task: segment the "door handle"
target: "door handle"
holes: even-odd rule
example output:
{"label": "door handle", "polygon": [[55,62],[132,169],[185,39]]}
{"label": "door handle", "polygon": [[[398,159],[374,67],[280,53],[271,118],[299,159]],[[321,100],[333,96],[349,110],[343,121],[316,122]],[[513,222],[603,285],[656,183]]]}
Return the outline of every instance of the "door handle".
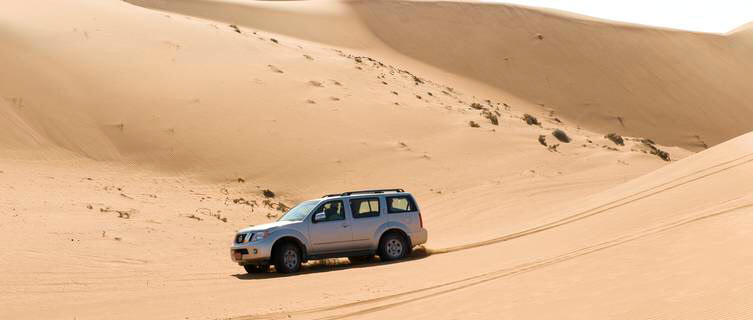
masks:
{"label": "door handle", "polygon": [[343,224],[342,227],[345,228],[349,227],[351,225],[347,224]]}

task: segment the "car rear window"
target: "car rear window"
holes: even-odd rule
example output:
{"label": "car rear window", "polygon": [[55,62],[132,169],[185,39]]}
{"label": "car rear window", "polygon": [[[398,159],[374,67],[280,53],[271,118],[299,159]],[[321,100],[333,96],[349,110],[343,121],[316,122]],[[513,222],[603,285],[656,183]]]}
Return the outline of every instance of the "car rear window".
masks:
{"label": "car rear window", "polygon": [[388,213],[399,213],[416,211],[416,207],[412,197],[408,196],[396,196],[394,197],[387,197],[387,203]]}
{"label": "car rear window", "polygon": [[351,211],[354,218],[358,218],[371,217],[379,216],[380,209],[379,208],[379,198],[360,198],[358,199],[351,199],[350,202]]}

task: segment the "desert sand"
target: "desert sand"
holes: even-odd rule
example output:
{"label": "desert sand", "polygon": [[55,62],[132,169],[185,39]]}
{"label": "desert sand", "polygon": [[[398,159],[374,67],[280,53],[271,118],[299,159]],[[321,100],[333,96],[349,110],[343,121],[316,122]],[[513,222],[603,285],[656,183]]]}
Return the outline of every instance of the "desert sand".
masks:
{"label": "desert sand", "polygon": [[[753,28],[747,24],[727,34],[706,34],[619,23],[557,11],[500,4],[439,1],[78,0],[58,1],[7,1],[0,13],[0,236],[0,319],[678,319],[753,319],[753,165],[753,61]],[[417,196],[430,241],[406,261],[354,264],[342,259],[307,263],[299,275],[249,274],[229,260],[228,249],[236,229],[275,220],[286,207],[323,194],[377,187],[402,187]],[[559,128],[572,140],[562,143],[551,133]],[[624,146],[605,137],[611,132],[623,136]],[[274,198],[263,197],[262,190],[274,191]]]}

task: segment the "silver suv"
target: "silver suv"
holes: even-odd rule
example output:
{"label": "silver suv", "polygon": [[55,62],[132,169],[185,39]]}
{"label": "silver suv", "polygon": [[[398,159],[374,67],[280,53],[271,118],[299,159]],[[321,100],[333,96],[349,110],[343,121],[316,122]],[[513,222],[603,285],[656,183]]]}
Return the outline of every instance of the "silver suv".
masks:
{"label": "silver suv", "polygon": [[352,260],[367,260],[376,254],[384,261],[403,258],[413,247],[427,242],[427,230],[423,228],[421,213],[412,195],[401,189],[383,189],[377,190],[354,191],[330,195],[317,199],[305,201],[292,208],[276,222],[251,227],[240,230],[235,237],[230,251],[232,260],[245,268],[248,273],[266,272],[271,264],[277,271],[283,273],[291,273],[299,270],[302,262],[310,260],[339,257],[347,257]]}

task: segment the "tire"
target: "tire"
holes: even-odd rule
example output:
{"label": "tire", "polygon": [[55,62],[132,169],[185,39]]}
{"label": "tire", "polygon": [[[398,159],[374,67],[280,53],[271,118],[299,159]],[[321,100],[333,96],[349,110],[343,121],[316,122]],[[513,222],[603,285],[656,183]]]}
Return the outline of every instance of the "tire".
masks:
{"label": "tire", "polygon": [[367,256],[356,256],[348,257],[348,261],[349,260],[351,264],[355,264],[366,263],[373,261],[374,257],[373,255],[369,255]]}
{"label": "tire", "polygon": [[285,243],[280,245],[275,249],[274,254],[274,264],[277,272],[287,274],[296,272],[300,270],[302,260],[302,256],[301,251],[299,247],[292,243]]}
{"label": "tire", "polygon": [[268,272],[269,266],[267,265],[245,265],[243,266],[247,273],[264,273]]}
{"label": "tire", "polygon": [[394,233],[389,233],[383,236],[380,242],[379,249],[379,254],[380,258],[384,261],[390,261],[397,260],[402,258],[406,255],[408,251],[407,244],[406,240],[400,234],[392,232]]}

